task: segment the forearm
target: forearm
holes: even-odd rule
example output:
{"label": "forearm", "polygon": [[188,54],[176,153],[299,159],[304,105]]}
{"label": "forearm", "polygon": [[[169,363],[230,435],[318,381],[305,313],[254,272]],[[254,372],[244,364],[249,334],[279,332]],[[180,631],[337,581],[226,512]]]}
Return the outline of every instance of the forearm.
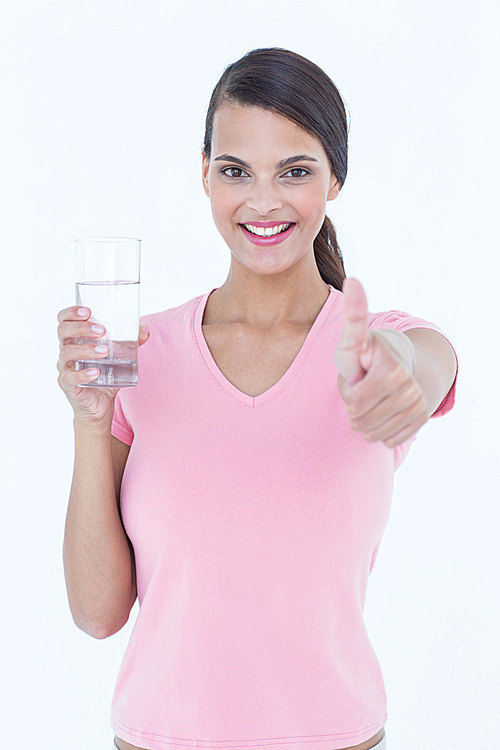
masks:
{"label": "forearm", "polygon": [[75,462],[73,479],[67,513],[63,549],[64,570],[69,603],[73,618],[78,627],[94,637],[99,638],[105,637],[123,626],[127,620],[132,605],[133,585],[131,552],[119,514],[115,491],[112,461],[110,430],[95,430],[79,425],[75,420]]}
{"label": "forearm", "polygon": [[414,353],[413,375],[422,389],[428,405],[429,416],[433,414],[443,400],[453,384],[457,373],[457,360],[453,348],[443,335],[434,330],[423,328],[416,328],[403,332],[413,345]]}

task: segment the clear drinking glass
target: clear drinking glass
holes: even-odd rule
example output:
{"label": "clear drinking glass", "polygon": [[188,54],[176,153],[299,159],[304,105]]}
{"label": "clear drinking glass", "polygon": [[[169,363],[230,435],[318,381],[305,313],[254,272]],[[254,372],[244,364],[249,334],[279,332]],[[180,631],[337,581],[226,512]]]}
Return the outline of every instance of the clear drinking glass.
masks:
{"label": "clear drinking glass", "polygon": [[141,240],[133,238],[104,237],[75,240],[75,289],[76,305],[89,308],[91,312],[90,322],[103,325],[107,331],[99,339],[83,337],[77,338],[76,343],[100,344],[109,346],[109,353],[104,357],[76,361],[76,370],[98,367],[101,374],[89,383],[79,383],[83,387],[124,387],[137,385],[138,377],[137,359],[140,315],[139,305],[140,273],[140,254]]}

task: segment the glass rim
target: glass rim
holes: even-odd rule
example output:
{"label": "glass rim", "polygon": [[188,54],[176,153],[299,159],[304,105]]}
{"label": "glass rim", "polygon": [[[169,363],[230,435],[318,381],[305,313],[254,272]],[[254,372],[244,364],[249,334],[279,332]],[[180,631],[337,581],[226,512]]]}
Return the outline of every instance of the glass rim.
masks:
{"label": "glass rim", "polygon": [[141,240],[137,238],[121,237],[89,237],[87,238],[81,238],[73,240],[75,243],[82,242],[141,242]]}

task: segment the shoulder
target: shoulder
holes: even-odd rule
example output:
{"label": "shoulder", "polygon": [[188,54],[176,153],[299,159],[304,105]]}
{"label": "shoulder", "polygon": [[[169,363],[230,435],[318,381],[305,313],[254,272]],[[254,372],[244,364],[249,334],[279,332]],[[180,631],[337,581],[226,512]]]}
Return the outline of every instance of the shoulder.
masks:
{"label": "shoulder", "polygon": [[179,305],[156,312],[147,314],[140,316],[140,322],[156,327],[183,320],[193,312],[196,308],[203,295],[199,295]]}

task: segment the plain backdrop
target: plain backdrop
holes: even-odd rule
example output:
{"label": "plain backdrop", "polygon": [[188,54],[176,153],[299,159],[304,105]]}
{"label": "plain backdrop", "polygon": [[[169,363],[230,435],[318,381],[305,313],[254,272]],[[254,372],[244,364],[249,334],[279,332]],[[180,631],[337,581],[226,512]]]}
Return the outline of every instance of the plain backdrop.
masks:
{"label": "plain backdrop", "polygon": [[461,354],[456,406],[449,415],[426,422],[395,477],[392,512],[369,583],[365,612],[366,625],[383,672],[388,698],[388,750],[466,750],[499,745],[499,476],[498,341],[499,59],[500,5],[490,0],[380,0],[236,1],[174,0],[18,0],[2,7],[0,19],[2,321],[4,348],[1,395],[2,645],[2,747],[19,750],[111,750],[110,705],[116,677],[138,612],[137,601],[125,627],[109,639],[95,640],[73,624],[65,587],[61,549],[74,460],[73,411],[57,383],[57,312],[74,303],[73,241],[77,237],[122,236],[142,239],[141,315],[177,306],[225,282],[231,253],[215,226],[201,180],[201,153],[207,104],[224,67],[255,47],[280,46],[306,56],[325,70],[341,91],[350,119],[348,176],[340,197],[328,204],[348,273],[362,281],[371,312],[399,309],[434,322],[449,335]]}

